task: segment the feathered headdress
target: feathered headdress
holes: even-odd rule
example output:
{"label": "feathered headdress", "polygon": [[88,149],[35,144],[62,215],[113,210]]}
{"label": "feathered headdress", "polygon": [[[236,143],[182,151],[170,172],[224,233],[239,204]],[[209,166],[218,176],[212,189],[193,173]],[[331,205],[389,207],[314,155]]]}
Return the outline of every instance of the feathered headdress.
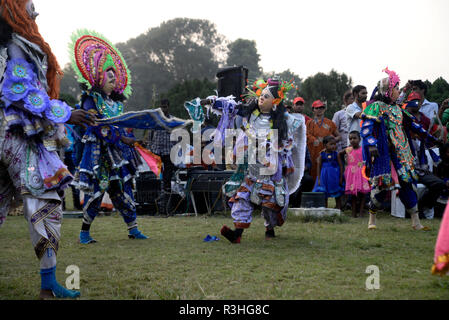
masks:
{"label": "feathered headdress", "polygon": [[259,98],[261,95],[263,90],[268,87],[272,91],[271,89],[275,89],[277,97],[274,96],[273,105],[279,105],[285,97],[286,93],[293,89],[297,89],[294,83],[294,79],[289,82],[280,80],[281,79],[273,78],[266,81],[262,79],[256,80],[251,87],[247,85],[248,94],[246,94],[246,97],[250,97]]}
{"label": "feathered headdress", "polygon": [[131,95],[132,91],[131,86],[131,77],[130,72],[122,55],[119,50],[102,35],[94,31],[84,30],[78,30],[72,36],[69,48],[73,68],[78,77],[78,81],[87,85],[89,89],[93,87],[102,87],[105,80],[105,75],[108,70],[112,68],[115,72],[117,81],[114,91],[125,96],[127,98]]}
{"label": "feathered headdress", "polygon": [[389,70],[387,66],[383,71],[383,72],[387,73],[389,77],[388,80],[388,88],[387,92],[384,92],[385,96],[390,97],[393,89],[399,82],[400,84],[400,78],[397,74],[396,72],[392,71]]}

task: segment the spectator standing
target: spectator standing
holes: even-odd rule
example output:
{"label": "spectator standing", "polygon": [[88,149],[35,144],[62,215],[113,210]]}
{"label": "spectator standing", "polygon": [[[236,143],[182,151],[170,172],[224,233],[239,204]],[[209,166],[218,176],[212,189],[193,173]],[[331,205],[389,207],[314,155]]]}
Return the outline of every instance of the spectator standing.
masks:
{"label": "spectator standing", "polygon": [[413,92],[408,96],[408,100],[406,105],[406,110],[414,116],[419,124],[422,125],[425,130],[428,131],[430,126],[430,120],[424,113],[420,111],[419,105],[421,100],[421,96],[418,92]]}
{"label": "spectator standing", "polygon": [[[161,195],[158,200],[159,213],[163,215],[167,215],[171,214],[167,210],[167,205],[171,192],[171,183],[172,177],[175,167],[170,158],[170,153],[172,148],[175,144],[175,142],[170,141],[170,132],[166,130],[149,130],[148,135],[145,140],[149,142],[149,146],[152,152],[160,157],[163,164],[162,177],[163,175]],[[160,108],[167,119],[173,118],[170,114],[170,103],[168,99],[164,99],[160,101]]]}
{"label": "spectator standing", "polygon": [[298,113],[303,115],[305,119],[306,125],[311,119],[311,118],[304,114],[305,102],[305,100],[301,97],[296,97],[293,102],[292,111],[292,113]]}
{"label": "spectator standing", "polygon": [[343,97],[343,104],[342,109],[334,114],[333,121],[337,127],[341,137],[341,141],[337,142],[337,152],[344,150],[348,145],[348,123],[346,115],[346,109],[348,105],[354,104],[354,99],[352,91],[347,91]]}
{"label": "spectator standing", "polygon": [[426,98],[428,89],[427,85],[421,80],[416,80],[411,82],[412,86],[412,91],[417,93],[421,96],[421,100],[419,102],[419,107],[420,107],[419,111],[423,113],[425,116],[431,120],[436,116],[438,115],[439,108],[437,103],[433,102],[429,102]]}
{"label": "spectator standing", "polygon": [[[346,180],[345,192],[347,195],[351,195],[351,205],[353,218],[357,218],[358,214],[362,217],[364,216],[363,212],[365,203],[365,195],[370,193],[371,189],[368,180],[363,176],[362,169],[364,165],[363,159],[362,148],[360,144],[361,140],[360,134],[358,131],[354,131],[349,134],[350,146],[344,150],[340,152],[340,156],[346,159],[347,164],[345,172],[345,182]],[[360,203],[361,206],[357,207],[357,199]]]}
{"label": "spectator standing", "polygon": [[310,120],[307,124],[307,146],[310,153],[312,163],[311,174],[315,182],[317,175],[317,160],[320,156],[320,153],[323,151],[324,147],[323,141],[325,137],[330,136],[336,137],[336,142],[340,141],[341,139],[336,126],[331,120],[324,117],[325,112],[326,108],[325,104],[321,101],[317,99],[312,105],[314,115],[314,119]]}
{"label": "spectator standing", "polygon": [[[356,85],[358,86],[354,87],[352,93],[355,101],[346,108],[346,113],[348,124],[348,132],[356,131],[361,132],[360,122],[361,124],[361,115],[364,109],[363,104],[367,101],[368,93],[366,87],[361,85]],[[347,141],[347,145],[350,145],[349,141]]]}

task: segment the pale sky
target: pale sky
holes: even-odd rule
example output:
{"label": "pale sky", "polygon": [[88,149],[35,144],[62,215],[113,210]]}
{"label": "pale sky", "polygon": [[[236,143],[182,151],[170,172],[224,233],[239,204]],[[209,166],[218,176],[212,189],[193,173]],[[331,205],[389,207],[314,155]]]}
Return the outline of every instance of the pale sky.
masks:
{"label": "pale sky", "polygon": [[41,34],[50,45],[62,67],[69,61],[67,46],[72,32],[79,28],[93,29],[103,34],[114,43],[124,42],[141,34],[165,21],[181,17],[209,20],[215,23],[218,32],[231,41],[241,38],[256,41],[261,60],[260,64],[265,72],[273,71],[280,72],[289,69],[304,79],[319,72],[328,73],[332,68],[353,78],[353,85],[362,84],[372,90],[379,79],[386,75],[381,71],[387,66],[399,74],[403,84],[410,79],[428,79],[432,82],[441,76],[449,82],[449,0],[308,0],[284,1],[208,0],[125,0],[34,0],[36,9],[40,14],[37,19]]}

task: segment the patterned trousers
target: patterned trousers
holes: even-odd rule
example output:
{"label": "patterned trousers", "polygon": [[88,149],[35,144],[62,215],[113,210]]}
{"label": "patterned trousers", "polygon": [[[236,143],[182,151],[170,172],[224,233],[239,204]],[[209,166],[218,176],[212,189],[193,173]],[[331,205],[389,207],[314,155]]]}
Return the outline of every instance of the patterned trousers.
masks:
{"label": "patterned trousers", "polygon": [[[36,158],[39,156],[30,144],[31,142],[25,139],[20,135],[6,133],[3,124],[0,127],[0,225],[1,227],[4,223],[12,202],[14,198],[22,200],[24,207],[24,216],[27,221],[32,244],[36,255],[41,263],[41,268],[46,269],[56,266],[56,254],[59,248],[60,232],[62,217],[61,199],[56,191],[46,192],[32,188],[39,186],[38,176],[30,173],[35,173],[39,168],[34,164],[30,165],[25,159]],[[25,177],[27,176],[33,178],[31,183]]]}
{"label": "patterned trousers", "polygon": [[[107,191],[115,208],[119,211],[128,227],[130,229],[137,227],[137,219],[136,208],[130,183],[123,183],[123,188],[122,190],[118,180],[111,181]],[[100,211],[101,203],[104,193],[97,191],[94,196],[86,195],[84,196],[83,213],[83,223],[91,225]]]}

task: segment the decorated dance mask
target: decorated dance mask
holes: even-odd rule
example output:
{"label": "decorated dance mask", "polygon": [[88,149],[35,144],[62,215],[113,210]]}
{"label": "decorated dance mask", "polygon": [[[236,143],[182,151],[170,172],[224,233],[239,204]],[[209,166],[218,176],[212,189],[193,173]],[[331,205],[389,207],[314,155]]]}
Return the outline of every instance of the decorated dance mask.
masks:
{"label": "decorated dance mask", "polygon": [[31,0],[27,2],[26,7],[27,12],[30,17],[31,17],[34,21],[39,14],[39,13],[35,11],[35,6],[32,0]]}
{"label": "decorated dance mask", "polygon": [[87,85],[89,89],[94,88],[101,88],[105,93],[114,91],[119,94],[123,94],[127,99],[131,94],[131,78],[129,70],[123,57],[119,51],[107,40],[101,35],[93,31],[79,30],[72,35],[72,42],[70,46],[70,51],[72,55],[72,65],[78,77],[78,81]]}
{"label": "decorated dance mask", "polygon": [[399,76],[394,71],[390,71],[387,66],[383,71],[383,72],[387,73],[389,77],[387,78],[382,79],[380,82],[379,90],[382,95],[387,97],[392,98],[393,90],[394,88],[399,86],[400,80]]}
{"label": "decorated dance mask", "polygon": [[296,88],[293,82],[293,80],[289,82],[283,81],[277,78],[273,78],[266,81],[259,79],[253,83],[252,87],[247,86],[248,91],[249,93],[245,96],[259,99],[259,107],[261,111],[268,110],[269,105],[274,108],[281,103],[284,99],[287,92],[295,88]]}

